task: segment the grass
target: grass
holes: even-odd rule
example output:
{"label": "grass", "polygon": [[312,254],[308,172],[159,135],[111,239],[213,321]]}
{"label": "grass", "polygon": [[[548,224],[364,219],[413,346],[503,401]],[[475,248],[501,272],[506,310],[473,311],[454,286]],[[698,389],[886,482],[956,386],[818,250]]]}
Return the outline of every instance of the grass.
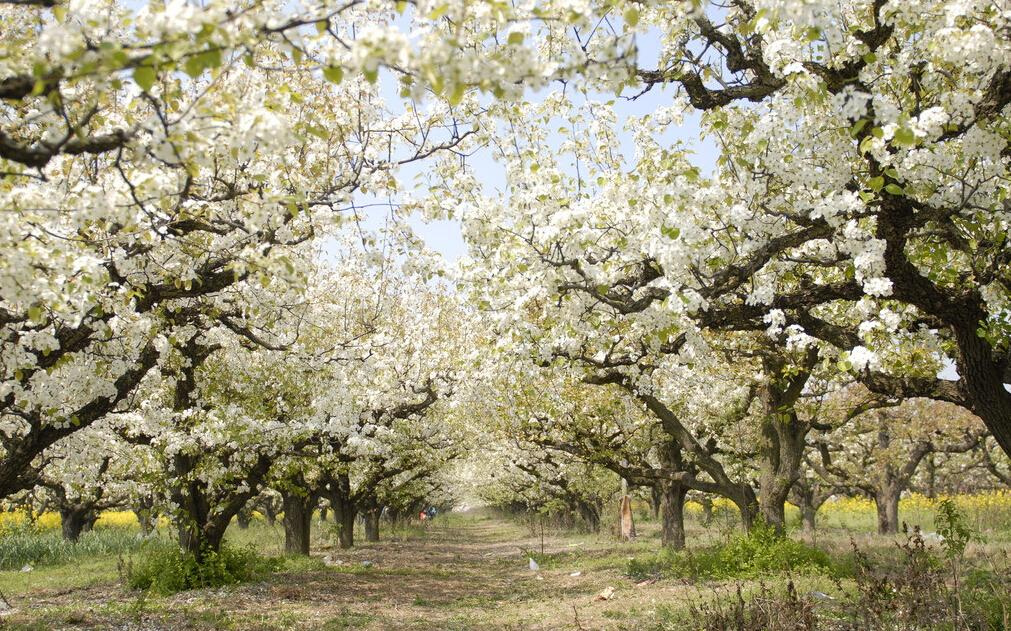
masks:
{"label": "grass", "polygon": [[92,586],[112,583],[118,580],[117,557],[94,557],[86,559],[80,559],[71,564],[45,567],[26,572],[18,570],[0,571],[0,592],[8,596],[21,596],[37,592],[86,588]]}
{"label": "grass", "polygon": [[756,578],[781,574],[821,574],[839,578],[852,575],[851,562],[846,558],[835,558],[823,550],[800,541],[778,536],[770,529],[758,525],[748,534],[736,535],[726,542],[686,551],[674,551],[666,548],[647,556],[634,558],[627,563],[627,573],[635,580],[659,577],[670,578],[709,579]]}
{"label": "grass", "polygon": [[65,564],[77,560],[95,557],[114,556],[135,551],[144,545],[151,545],[135,528],[123,527],[105,527],[96,525],[95,529],[81,534],[79,541],[72,543],[64,540],[59,529],[43,529],[27,524],[9,525],[0,532],[0,570],[20,570],[27,565],[33,568],[41,566]]}
{"label": "grass", "polygon": [[161,595],[167,595],[198,588],[234,585],[261,579],[283,566],[284,559],[276,557],[263,557],[251,546],[239,547],[227,544],[218,551],[208,551],[200,561],[192,554],[173,547],[166,548],[161,546],[143,549],[136,563],[132,560],[126,564],[124,573],[127,584],[131,589],[142,590]]}
{"label": "grass", "polygon": [[[896,545],[905,539],[856,531],[866,516],[865,507],[852,506],[850,519],[837,528],[828,526],[841,514],[827,510],[815,538],[795,535],[789,540],[772,540],[761,533],[746,538],[733,529],[737,519],[728,511],[707,528],[692,511],[688,520],[689,552],[672,553],[660,549],[658,525],[648,518],[638,522],[639,540],[618,544],[608,532],[593,536],[546,527],[542,546],[539,529],[487,513],[440,515],[434,523],[383,530],[381,543],[358,542],[353,550],[338,549],[326,529],[313,524],[313,557],[283,556],[283,528],[258,520],[245,530],[232,526],[225,541],[232,547],[253,547],[261,554],[276,558],[277,571],[250,583],[163,596],[130,590],[122,581],[117,566],[120,557],[137,565],[140,555],[136,546],[113,555],[96,546],[54,555],[28,573],[0,571],[0,589],[19,611],[0,620],[8,628],[106,628],[111,627],[221,629],[524,629],[683,629],[687,619],[697,628],[715,611],[713,602],[730,609],[738,600],[738,587],[749,619],[762,620],[764,614],[802,615],[809,606],[826,611],[824,604],[811,603],[812,592],[832,594],[835,606],[861,594],[853,541],[875,568],[901,568],[908,554]],[[962,581],[978,586],[963,589],[965,607],[998,619],[1003,613],[1001,564],[987,560],[1006,551],[1007,532],[992,526],[986,535],[968,544]],[[135,532],[128,526],[104,526],[93,534],[111,537]],[[172,550],[171,531],[164,529],[155,542]],[[891,609],[882,591],[873,602],[885,613]],[[607,587],[615,590],[611,600],[594,600]],[[528,570],[528,555],[541,564],[538,573]],[[970,524],[985,522],[991,517],[968,514]],[[932,515],[921,522],[929,530],[935,529]],[[899,592],[916,595],[899,580]],[[60,533],[35,532],[42,538]]]}

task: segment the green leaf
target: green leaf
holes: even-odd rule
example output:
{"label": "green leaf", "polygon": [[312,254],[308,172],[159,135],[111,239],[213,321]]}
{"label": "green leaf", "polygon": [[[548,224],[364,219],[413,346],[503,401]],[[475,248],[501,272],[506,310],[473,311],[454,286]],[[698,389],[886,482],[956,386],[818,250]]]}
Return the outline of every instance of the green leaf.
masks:
{"label": "green leaf", "polygon": [[344,75],[344,71],[342,67],[336,66],[328,66],[323,68],[323,74],[326,80],[332,82],[330,83],[338,84],[342,82]]}
{"label": "green leaf", "polygon": [[133,79],[142,90],[146,92],[150,91],[156,80],[157,76],[153,67],[147,66],[138,66],[133,73]]}
{"label": "green leaf", "polygon": [[884,185],[885,181],[883,176],[879,176],[869,179],[868,184],[869,188],[875,192],[879,192]]}
{"label": "green leaf", "polygon": [[184,65],[184,72],[192,78],[197,78],[202,74],[204,67],[200,55],[193,55],[195,56],[188,57]]}
{"label": "green leaf", "polygon": [[43,312],[41,307],[37,305],[34,305],[28,308],[28,317],[34,322],[38,323],[43,321]]}
{"label": "green leaf", "polygon": [[911,129],[903,127],[896,130],[893,140],[894,145],[907,148],[916,146],[916,139],[915,135]]}
{"label": "green leaf", "polygon": [[862,56],[863,61],[868,64],[874,63],[877,59],[875,53],[870,52]]}
{"label": "green leaf", "polygon": [[885,191],[892,195],[897,196],[901,196],[905,194],[904,189],[900,186],[894,183],[890,183],[884,187]]}
{"label": "green leaf", "polygon": [[378,76],[378,69],[373,69],[371,70],[367,70],[363,73],[365,78],[368,82],[372,84],[376,83]]}
{"label": "green leaf", "polygon": [[511,32],[508,36],[507,43],[511,45],[517,45],[522,44],[525,38],[524,33],[520,32]]}
{"label": "green leaf", "polygon": [[449,96],[448,100],[450,104],[454,106],[459,104],[463,99],[466,92],[466,85],[462,83],[458,83],[454,85],[453,90]]}
{"label": "green leaf", "polygon": [[856,137],[863,129],[868,123],[868,119],[860,119],[850,128],[849,132],[852,137]]}
{"label": "green leaf", "polygon": [[884,174],[890,178],[897,180],[899,179],[899,175],[896,169],[892,167],[888,167],[890,168],[885,169]]}
{"label": "green leaf", "polygon": [[675,240],[679,237],[680,233],[680,229],[676,227],[672,227],[664,226],[661,231],[663,235],[673,240]]}
{"label": "green leaf", "polygon": [[634,7],[629,7],[624,11],[623,16],[625,22],[629,27],[634,27],[638,24],[640,15],[638,8]]}

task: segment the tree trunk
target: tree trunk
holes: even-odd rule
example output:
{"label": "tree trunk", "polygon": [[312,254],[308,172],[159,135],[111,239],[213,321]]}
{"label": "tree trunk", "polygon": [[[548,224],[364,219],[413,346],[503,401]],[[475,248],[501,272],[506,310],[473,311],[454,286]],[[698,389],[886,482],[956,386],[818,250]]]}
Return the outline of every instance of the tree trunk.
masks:
{"label": "tree trunk", "polygon": [[135,513],[143,536],[147,537],[153,532],[156,524],[156,518],[154,514],[154,501],[150,498],[144,496],[138,503],[133,512]]}
{"label": "tree trunk", "polygon": [[[763,412],[761,431],[762,437],[759,443],[759,512],[765,523],[779,535],[786,534],[785,505],[792,487],[799,478],[808,425],[800,421],[796,412],[795,405],[810,375],[809,368],[793,375],[786,373],[787,365],[779,354],[764,357],[763,362],[766,372],[774,377],[760,389]],[[817,352],[808,353],[808,365],[812,365],[817,358]]]}
{"label": "tree trunk", "polygon": [[583,521],[590,532],[596,533],[600,531],[600,508],[586,501],[579,501],[577,505],[577,509]]}
{"label": "tree trunk", "polygon": [[893,486],[878,489],[874,496],[878,519],[878,530],[879,534],[894,534],[898,532],[898,525],[899,503],[901,493],[901,489]]}
{"label": "tree trunk", "polygon": [[194,556],[198,564],[202,564],[207,555],[220,552],[225,530],[226,529],[215,522],[206,523],[205,527],[198,527],[195,522],[184,520],[178,525],[179,543],[181,548]]}
{"label": "tree trunk", "polygon": [[816,529],[816,519],[817,509],[810,503],[804,503],[801,508],[802,527],[805,532],[810,533],[814,532]]}
{"label": "tree trunk", "polygon": [[263,504],[263,514],[268,524],[272,527],[276,524],[277,514],[277,509],[272,498],[268,498]]}
{"label": "tree trunk", "polygon": [[813,533],[816,529],[816,515],[821,506],[832,494],[829,490],[822,488],[817,482],[801,477],[794,486],[792,492],[791,502],[800,508],[802,527],[805,533]]}
{"label": "tree trunk", "polygon": [[365,538],[367,542],[378,542],[380,539],[379,526],[380,508],[372,508],[363,512]]}
{"label": "tree trunk", "polygon": [[759,513],[758,501],[753,489],[742,485],[740,489],[739,493],[730,498],[735,504],[739,510],[743,531],[750,532]]}
{"label": "tree trunk", "polygon": [[310,551],[310,544],[311,522],[313,497],[299,494],[282,492],[283,523],[285,532],[285,554],[309,556]]}
{"label": "tree trunk", "polygon": [[702,526],[708,526],[711,524],[713,517],[713,499],[708,495],[704,495],[697,499],[702,508]]}
{"label": "tree trunk", "polygon": [[252,511],[249,507],[241,509],[236,516],[237,526],[238,524],[239,528],[244,530],[249,528],[252,518]]}
{"label": "tree trunk", "polygon": [[219,552],[227,528],[237,513],[257,492],[256,487],[269,471],[271,461],[264,456],[247,475],[245,490],[236,492],[226,499],[215,498],[215,505],[211,504],[206,482],[192,476],[198,457],[176,453],[174,469],[181,478],[190,477],[190,481],[176,485],[170,490],[172,502],[177,506],[177,527],[180,547],[195,556],[198,563],[202,563],[206,554]]}
{"label": "tree trunk", "polygon": [[634,520],[629,496],[626,494],[622,496],[619,507],[619,513],[620,535],[621,539],[627,541],[633,541],[636,537],[636,533],[634,525]]}
{"label": "tree trunk", "polygon": [[661,461],[661,478],[651,487],[652,495],[658,499],[660,504],[661,536],[662,544],[678,550],[685,548],[684,510],[685,498],[689,489],[684,483],[682,476],[687,472],[681,449],[677,442],[672,439],[660,447],[659,454]]}
{"label": "tree trunk", "polygon": [[91,509],[78,506],[63,507],[60,510],[62,534],[65,540],[76,543],[79,540],[81,533],[90,530],[90,526],[97,517]]}
{"label": "tree trunk", "polygon": [[354,525],[358,510],[351,495],[350,486],[350,477],[346,474],[339,474],[332,477],[327,487],[327,498],[330,502],[334,515],[334,520],[338,524],[339,536],[339,544],[341,548],[353,548],[354,536]]}
{"label": "tree trunk", "polygon": [[339,544],[341,548],[348,549],[353,547],[354,543],[354,525],[356,517],[356,511],[349,509],[344,509],[338,517],[339,521]]}
{"label": "tree trunk", "polygon": [[[203,563],[206,553],[219,553],[225,532],[232,519],[259,491],[258,487],[269,471],[273,459],[265,454],[258,454],[254,463],[227,493],[212,490],[207,481],[196,474],[204,459],[218,460],[218,464],[229,459],[232,452],[197,451],[193,452],[176,452],[168,463],[169,471],[177,482],[170,488],[170,498],[175,506],[180,547],[193,555],[198,563]],[[187,361],[177,373],[173,400],[174,422],[178,429],[190,429],[191,420],[185,413],[195,407],[196,369],[220,347],[215,345],[204,346],[195,335],[178,348]]]}
{"label": "tree trunk", "polygon": [[686,539],[684,524],[684,504],[688,489],[678,481],[664,480],[660,482],[661,513],[662,525],[661,536],[662,544],[677,550],[685,549]]}
{"label": "tree trunk", "polygon": [[936,497],[937,468],[935,454],[931,453],[926,457],[927,476],[925,494],[928,498],[933,499]]}

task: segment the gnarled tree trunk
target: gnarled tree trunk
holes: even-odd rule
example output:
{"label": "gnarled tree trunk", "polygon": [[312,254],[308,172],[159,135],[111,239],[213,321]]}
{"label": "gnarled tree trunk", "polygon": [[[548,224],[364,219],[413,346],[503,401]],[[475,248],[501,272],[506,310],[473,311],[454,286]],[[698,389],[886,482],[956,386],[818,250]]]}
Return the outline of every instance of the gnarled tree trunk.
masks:
{"label": "gnarled tree trunk", "polygon": [[660,455],[662,460],[661,477],[653,488],[659,497],[660,504],[661,534],[662,544],[678,550],[685,548],[686,542],[684,523],[684,508],[686,495],[689,489],[679,476],[684,473],[685,465],[679,445],[672,440],[661,448]]}
{"label": "gnarled tree trunk", "polygon": [[61,524],[62,534],[64,539],[71,542],[76,542],[79,540],[81,533],[90,531],[98,516],[91,506],[73,505],[60,508]]}
{"label": "gnarled tree trunk", "polygon": [[809,425],[799,420],[795,406],[810,376],[810,371],[818,357],[817,348],[811,347],[799,371],[795,371],[778,352],[768,354],[763,359],[763,368],[772,377],[760,389],[763,412],[759,450],[759,512],[764,521],[780,535],[784,534],[786,526],[785,507],[791,489],[800,476],[800,471]]}
{"label": "gnarled tree trunk", "polygon": [[350,481],[348,474],[342,473],[331,477],[326,489],[327,498],[330,502],[339,531],[339,544],[341,548],[352,548],[354,543],[354,525],[357,515],[358,509],[351,494]]}
{"label": "gnarled tree trunk", "polygon": [[285,554],[291,554],[308,556],[310,551],[311,520],[315,498],[312,494],[282,491],[283,522],[285,533]]}
{"label": "gnarled tree trunk", "polygon": [[381,509],[378,507],[371,507],[363,512],[363,517],[365,538],[367,542],[378,542],[380,539],[380,517]]}

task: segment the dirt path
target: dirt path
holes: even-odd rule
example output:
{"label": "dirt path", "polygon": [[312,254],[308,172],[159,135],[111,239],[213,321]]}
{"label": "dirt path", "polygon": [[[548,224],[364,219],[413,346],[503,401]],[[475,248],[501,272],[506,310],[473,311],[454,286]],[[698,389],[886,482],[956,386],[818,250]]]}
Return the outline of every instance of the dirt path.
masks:
{"label": "dirt path", "polygon": [[[545,536],[545,558],[539,571],[530,571],[525,550],[540,552],[541,539],[512,523],[488,518],[435,520],[423,537],[356,546],[353,550],[323,548],[313,553],[326,561],[312,569],[278,573],[262,583],[215,590],[199,590],[165,598],[140,598],[113,584],[68,592],[32,594],[34,615],[24,612],[0,622],[0,628],[42,622],[48,628],[187,629],[360,629],[379,630],[422,629],[641,629],[652,618],[657,603],[674,597],[680,586],[662,584],[637,586],[623,576],[622,567],[632,550],[599,537]],[[593,600],[605,587],[616,590],[611,600]]]}

